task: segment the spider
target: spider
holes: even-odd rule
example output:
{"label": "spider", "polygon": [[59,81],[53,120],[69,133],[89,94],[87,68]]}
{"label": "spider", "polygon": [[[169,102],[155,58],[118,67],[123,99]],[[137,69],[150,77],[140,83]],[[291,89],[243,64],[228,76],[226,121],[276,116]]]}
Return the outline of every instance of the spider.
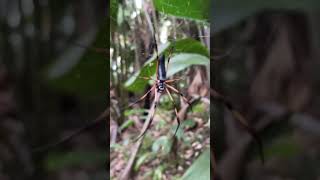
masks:
{"label": "spider", "polygon": [[[191,107],[190,103],[184,95],[178,90],[174,87],[173,88],[172,83],[176,81],[181,80],[180,78],[172,79],[167,79],[167,75],[166,74],[171,57],[173,49],[172,47],[170,50],[169,55],[167,61],[167,66],[165,66],[165,55],[163,54],[159,55],[157,43],[155,33],[153,33],[153,43],[156,54],[156,79],[154,79],[150,77],[138,77],[146,80],[150,80],[154,81],[154,83],[150,89],[142,96],[136,101],[129,105],[129,107],[131,107],[135,104],[143,100],[147,97],[147,95],[153,91],[154,91],[154,101],[153,106],[154,109],[150,117],[150,121],[148,123],[147,128],[142,131],[139,136],[134,140],[138,140],[145,135],[148,129],[149,129],[155,115],[157,106],[159,102],[161,96],[164,92],[168,94],[169,98],[173,104],[174,108],[175,116],[176,114],[177,127],[174,133],[174,137],[175,136],[180,126],[180,121],[178,113],[177,106],[172,96],[172,92],[176,93],[177,94]],[[152,23],[153,29],[154,30],[155,29],[153,24]]]}

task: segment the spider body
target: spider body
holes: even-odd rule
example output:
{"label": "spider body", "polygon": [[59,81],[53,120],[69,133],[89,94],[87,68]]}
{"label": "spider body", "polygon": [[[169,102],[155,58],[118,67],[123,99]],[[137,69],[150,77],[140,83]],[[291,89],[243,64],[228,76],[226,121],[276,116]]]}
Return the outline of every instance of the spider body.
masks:
{"label": "spider body", "polygon": [[165,90],[166,86],[165,81],[163,80],[158,80],[157,85],[157,89],[158,93],[161,93]]}
{"label": "spider body", "polygon": [[165,90],[166,87],[165,82],[167,80],[166,76],[165,61],[165,56],[163,55],[161,55],[158,60],[158,69],[157,76],[158,74],[157,86],[157,90],[160,94],[161,93]]}
{"label": "spider body", "polygon": [[165,55],[161,55],[158,60],[158,79],[163,82],[166,80],[167,80],[166,74],[165,63]]}

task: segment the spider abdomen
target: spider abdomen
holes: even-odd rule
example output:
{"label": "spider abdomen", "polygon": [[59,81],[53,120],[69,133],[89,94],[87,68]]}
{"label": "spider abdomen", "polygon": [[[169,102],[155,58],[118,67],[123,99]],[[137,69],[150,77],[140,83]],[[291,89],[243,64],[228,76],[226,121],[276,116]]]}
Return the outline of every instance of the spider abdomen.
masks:
{"label": "spider abdomen", "polygon": [[161,55],[159,59],[158,74],[159,80],[165,81],[166,80],[166,76],[165,61],[165,56],[163,55]]}

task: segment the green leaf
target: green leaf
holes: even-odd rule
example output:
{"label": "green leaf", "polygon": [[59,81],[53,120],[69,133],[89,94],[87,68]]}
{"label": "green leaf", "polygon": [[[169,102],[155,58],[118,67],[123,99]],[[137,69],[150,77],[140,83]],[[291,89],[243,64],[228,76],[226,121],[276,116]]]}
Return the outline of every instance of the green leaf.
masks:
{"label": "green leaf", "polygon": [[47,158],[46,159],[46,168],[50,171],[56,171],[76,166],[82,166],[85,164],[89,165],[90,164],[94,165],[95,164],[104,162],[106,158],[106,156],[105,152],[71,152],[69,153],[61,153],[49,154]]}
{"label": "green leaf", "polygon": [[198,103],[192,107],[193,111],[193,112],[200,113],[204,113],[206,111],[204,105],[205,104],[199,103]]}
{"label": "green leaf", "polygon": [[163,148],[164,153],[167,154],[170,152],[172,146],[172,142],[170,141],[168,137],[164,136],[162,136],[156,140],[153,144],[152,146],[152,150],[155,154],[156,153],[161,149],[159,148]]}
{"label": "green leaf", "polygon": [[145,112],[148,112],[150,110],[146,109],[138,108],[136,109],[130,109],[125,111],[124,114],[127,118],[127,116],[138,114],[137,115],[141,114]]}
{"label": "green leaf", "polygon": [[[107,81],[109,74],[108,72],[109,68],[109,63],[104,53],[99,53],[90,49],[86,49],[82,47],[74,45],[67,50],[51,64],[45,68],[45,77],[49,85],[53,87],[54,89],[78,95],[83,96],[93,96],[100,97],[106,95]],[[106,34],[107,30],[107,25],[101,28],[99,33],[94,32],[90,32],[84,36],[80,39],[76,41],[78,44],[85,45],[91,45],[94,40],[92,47],[104,47],[105,42],[107,42],[107,38]]]}
{"label": "green leaf", "polygon": [[119,144],[115,143],[111,144],[110,145],[110,149],[116,150],[115,151],[123,149],[121,148],[123,147]]}
{"label": "green leaf", "polygon": [[[176,134],[177,139],[180,140],[184,137],[183,134],[184,136],[184,131],[183,126],[184,128],[183,124],[182,124],[177,131]],[[177,125],[173,125],[171,129],[172,134],[174,134],[177,128]]]}
{"label": "green leaf", "polygon": [[110,10],[111,8],[110,17],[110,30],[113,31],[114,31],[117,24],[118,7],[119,4],[118,1],[119,0],[111,0],[110,3]]}
{"label": "green leaf", "polygon": [[[132,76],[125,82],[125,86],[129,91],[142,92],[145,86],[147,85],[148,81],[145,80],[138,77],[150,77],[155,74],[156,70],[156,63],[154,62],[156,59],[156,54],[154,54],[148,61],[144,63],[143,67]],[[169,46],[171,44],[167,43],[159,47],[158,51],[159,55],[163,53]]]}
{"label": "green leaf", "polygon": [[167,122],[165,120],[161,119],[160,119],[157,124],[156,123],[155,129],[158,131],[164,128],[167,124]]}
{"label": "green leaf", "polygon": [[135,164],[134,169],[136,172],[140,167],[146,160],[150,155],[150,153],[146,153],[144,154],[138,158],[138,159]]}
{"label": "green leaf", "polygon": [[[170,61],[169,66],[169,70],[167,76],[169,77],[174,74],[192,65],[205,65],[209,64],[209,53],[206,47],[199,42],[193,39],[188,38],[179,40],[174,43],[169,44],[169,43],[163,45],[159,47],[159,54],[163,53],[168,52],[169,49],[174,48],[174,54]],[[148,81],[137,77],[150,77],[155,75],[156,71],[156,65],[155,61],[157,56],[154,54],[143,66],[139,71],[138,71],[130,78],[125,82],[125,87],[130,91],[139,92],[143,91],[144,87],[148,84]],[[190,55],[184,54],[183,56],[182,53],[190,53]],[[179,69],[175,69],[177,64]],[[171,64],[175,62],[173,61],[177,61],[176,64]],[[180,59],[185,58],[187,59]]]}
{"label": "green leaf", "polygon": [[161,166],[158,166],[154,172],[153,179],[154,180],[162,180],[163,178],[163,176],[164,166],[160,165]]}
{"label": "green leaf", "polygon": [[[163,94],[160,99],[160,103],[159,107],[164,110],[171,110],[175,107],[174,106],[171,100],[169,95],[167,94]],[[175,100],[176,97],[176,94],[172,94],[172,96]]]}
{"label": "green leaf", "polygon": [[196,180],[194,179],[201,180],[209,180],[210,178],[210,149],[207,149],[200,155],[188,169],[185,173],[182,178],[182,180]]}
{"label": "green leaf", "polygon": [[274,140],[273,141],[271,145],[266,148],[266,157],[272,157],[276,156],[281,157],[291,158],[301,152],[301,149],[294,138],[295,137],[291,134],[283,134],[282,136],[278,137]]}
{"label": "green leaf", "polygon": [[126,121],[120,126],[119,130],[122,131],[127,128],[133,125],[134,123],[134,121],[132,120],[128,120]]}
{"label": "green leaf", "polygon": [[184,127],[191,128],[195,126],[196,124],[196,122],[192,119],[188,119],[184,121],[183,124]]}
{"label": "green leaf", "polygon": [[191,66],[192,65],[209,65],[210,61],[208,57],[197,54],[183,53],[176,55],[171,58],[167,74],[167,77],[169,77]]}
{"label": "green leaf", "polygon": [[179,17],[192,19],[197,20],[201,20],[208,21],[210,9],[210,0],[173,0],[154,0],[154,4],[156,9],[161,12],[167,14],[173,15]]}
{"label": "green leaf", "polygon": [[227,0],[222,1],[218,1],[214,3],[213,10],[212,9],[211,14],[213,25],[213,32],[219,32],[237,23],[245,18],[253,15],[260,11],[268,9],[294,10],[298,10],[303,11],[310,12],[320,5],[320,1],[316,0],[303,0],[305,1],[297,0],[267,0],[269,1],[261,0],[245,0],[239,1]]}
{"label": "green leaf", "polygon": [[120,26],[121,26],[121,25],[124,21],[123,10],[124,12],[123,8],[121,4],[119,4],[118,7],[117,21],[117,25]]}
{"label": "green leaf", "polygon": [[[196,123],[194,120],[190,119],[183,121],[180,126],[178,130],[177,131],[176,136],[178,140],[180,140],[185,137],[184,134],[184,128],[188,128],[193,127],[197,124]],[[171,129],[172,134],[174,134],[176,130],[177,126],[178,125],[173,125]]]}
{"label": "green leaf", "polygon": [[185,38],[172,43],[170,46],[170,48],[173,47],[174,49],[174,53],[178,54],[179,53],[193,53],[201,55],[208,57],[210,56],[208,50],[201,42],[191,38]]}

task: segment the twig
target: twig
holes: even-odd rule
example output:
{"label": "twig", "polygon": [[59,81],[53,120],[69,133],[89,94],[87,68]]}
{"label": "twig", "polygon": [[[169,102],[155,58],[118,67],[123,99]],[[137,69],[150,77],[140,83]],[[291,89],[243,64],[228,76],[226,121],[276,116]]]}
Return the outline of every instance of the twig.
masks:
{"label": "twig", "polygon": [[70,140],[74,137],[80,134],[85,131],[97,126],[105,120],[109,114],[109,108],[107,108],[104,112],[99,115],[96,119],[85,126],[77,130],[70,135],[68,136],[66,136],[59,140],[54,143],[51,143],[44,146],[37,147],[32,150],[33,153],[36,153],[46,151],[61,144],[66,142]]}
{"label": "twig", "polygon": [[248,123],[246,119],[240,112],[236,110],[232,103],[226,98],[217,92],[213,89],[210,89],[210,94],[213,98],[219,102],[223,103],[223,104],[232,114],[234,118],[240,122],[243,127],[247,130],[250,135],[251,135],[258,145],[260,158],[263,164],[264,162],[264,158],[263,147],[262,142],[255,129],[251,127]]}
{"label": "twig", "polygon": [[[134,145],[132,153],[128,162],[125,169],[124,170],[122,174],[120,179],[122,180],[126,180],[128,179],[134,162],[135,158],[136,157],[140,147],[144,138],[144,136],[141,136],[138,141],[136,141],[135,145]],[[140,134],[144,132],[145,132],[146,128],[147,129],[150,122],[152,118],[152,114],[155,113],[155,109],[154,104],[155,102],[153,101],[152,105],[149,112],[148,116],[145,122]]]}

